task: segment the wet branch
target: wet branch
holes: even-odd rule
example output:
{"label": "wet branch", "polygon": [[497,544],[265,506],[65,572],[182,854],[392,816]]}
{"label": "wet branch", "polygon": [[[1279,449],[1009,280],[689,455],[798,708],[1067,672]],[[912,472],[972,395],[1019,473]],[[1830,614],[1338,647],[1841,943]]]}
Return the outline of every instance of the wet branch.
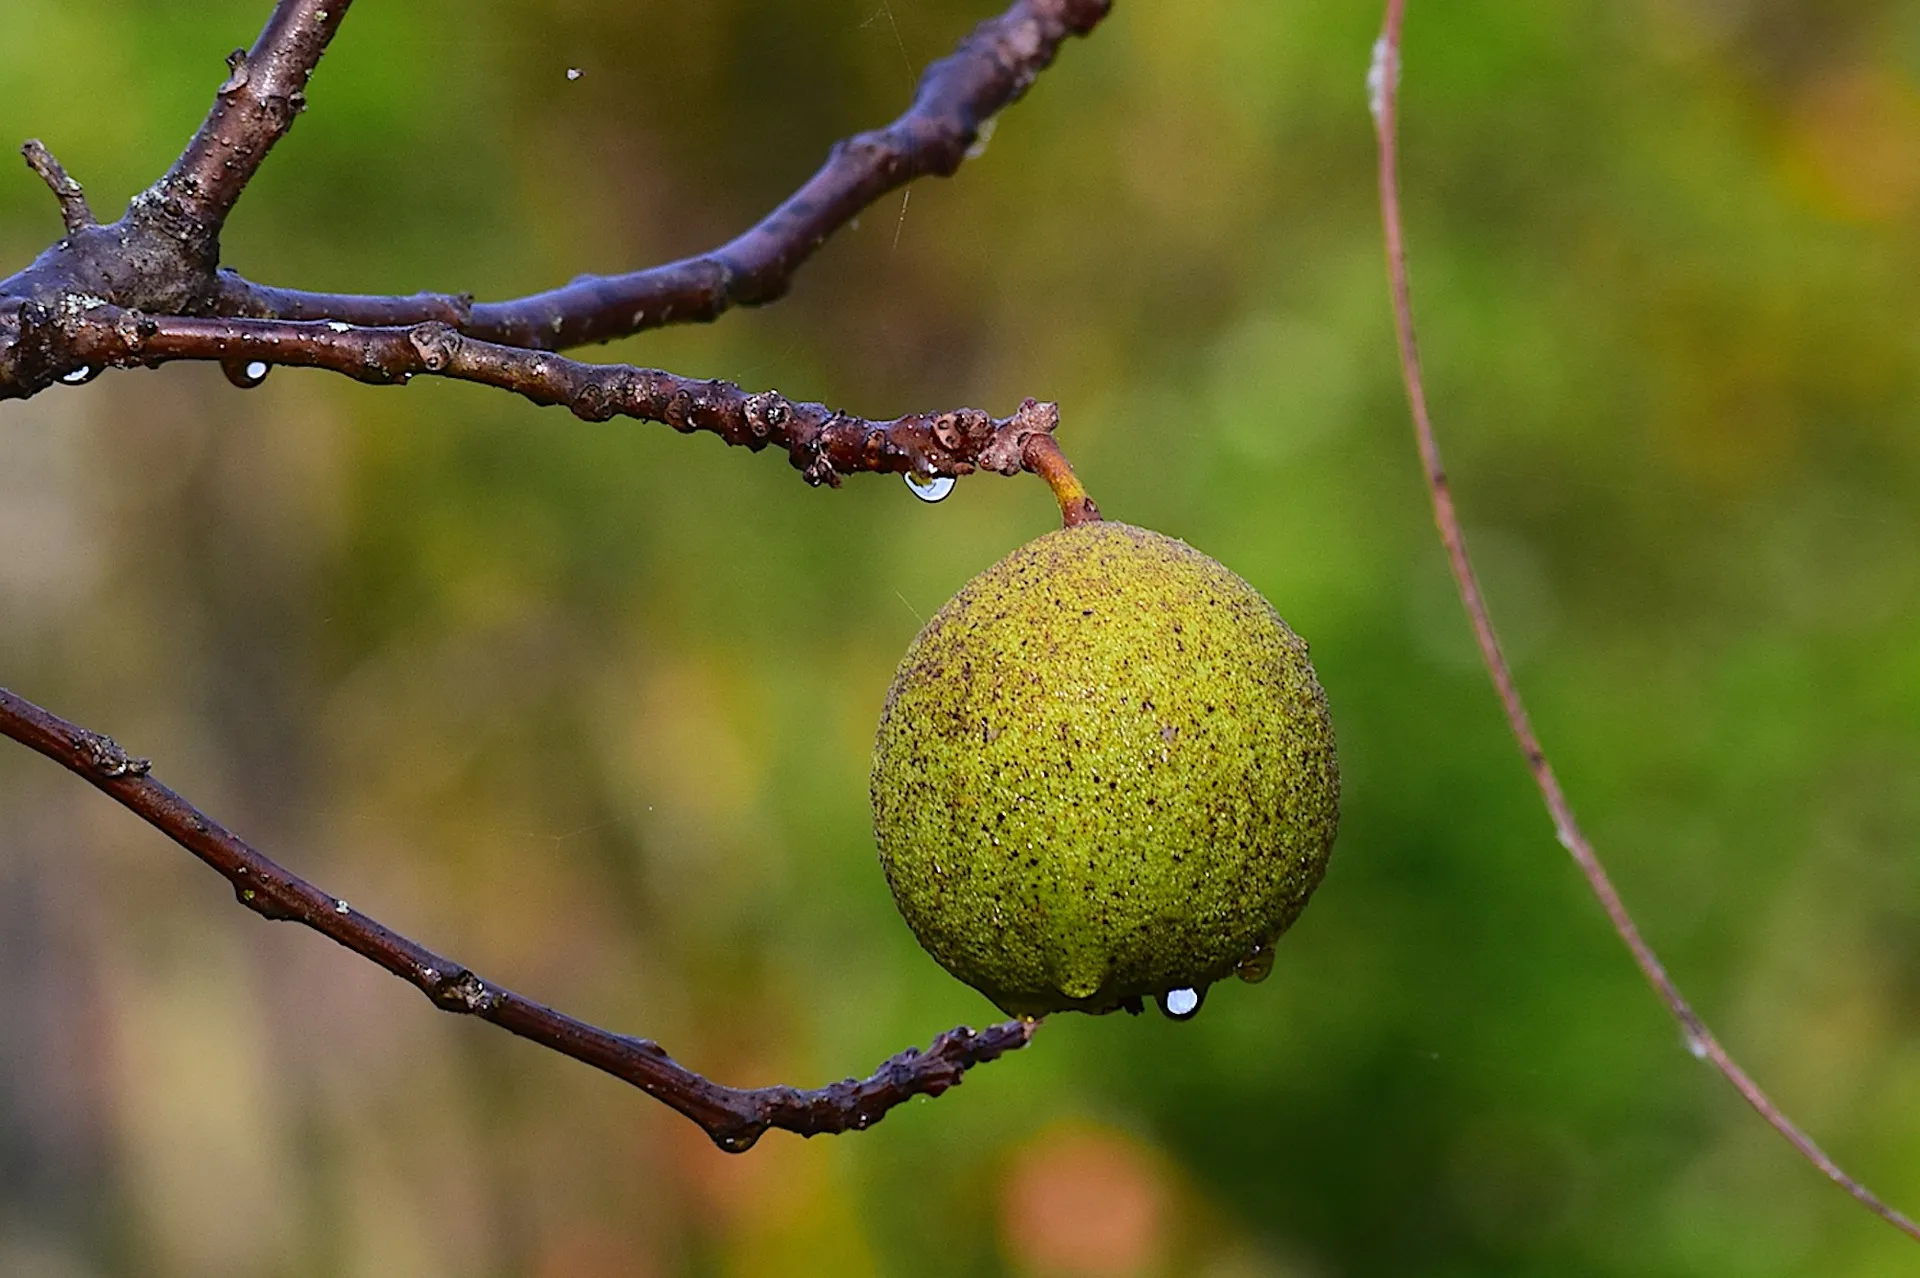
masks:
{"label": "wet branch", "polygon": [[871,1076],[809,1090],[780,1086],[740,1090],[717,1084],[677,1063],[654,1042],[603,1030],[514,993],[407,938],[280,866],[151,776],[149,761],[131,756],[109,737],[90,732],[0,688],[0,732],[79,775],[228,879],[240,903],[266,919],[301,923],[409,983],[443,1011],[474,1016],[630,1083],[693,1120],[726,1152],[743,1152],[770,1128],[809,1136],[865,1129],[913,1096],[937,1096],[960,1083],[966,1070],[1026,1045],[1038,1027],[1035,1021],[1007,1021],[978,1032],[962,1027],[938,1035],[925,1053],[911,1048],[886,1062]]}
{"label": "wet branch", "polygon": [[175,218],[216,240],[227,217],[271,148],[286,134],[306,105],[305,89],[313,71],[347,13],[351,0],[280,0],[251,49],[234,51],[228,58],[229,71],[204,122],[168,173],[142,198],[166,207]]}
{"label": "wet branch", "polygon": [[235,52],[208,116],[172,168],[110,225],[98,225],[79,186],[37,140],[22,153],[58,198],[67,235],[0,285],[0,399],[28,397],[60,380],[84,381],[102,368],[188,359],[220,359],[235,382],[248,386],[247,365],[298,364],[390,384],[424,373],[495,386],[595,421],[622,415],[667,423],[684,432],[704,430],[751,449],[781,446],[809,483],[835,485],[860,470],[958,476],[983,468],[1012,475],[1027,467],[1027,442],[1057,425],[1057,409],[1029,400],[1009,419],[965,408],[875,422],[769,392],[750,396],[735,386],[622,365],[592,366],[541,353],[677,321],[712,320],[730,307],[774,301],[828,236],[883,194],[922,176],[956,171],[988,118],[1023,95],[1071,35],[1086,35],[1107,15],[1112,0],[1022,0],[980,25],[947,57],[926,68],[910,109],[888,126],[838,143],[820,170],[758,225],[706,255],[624,275],[580,277],[566,287],[509,302],[476,305],[467,295],[343,296],[264,288],[219,267],[219,230],[261,162],[305,106],[305,85],[348,10],[349,0],[280,0],[251,50]]}
{"label": "wet branch", "polygon": [[608,340],[674,322],[709,322],[734,306],[770,303],[785,294],[795,273],[831,235],[880,197],[923,176],[954,174],[968,155],[984,122],[1023,95],[1069,37],[1088,35],[1108,13],[1112,0],[1018,0],[1005,13],[982,23],[948,56],[925,69],[910,109],[886,127],[838,142],[818,172],[758,224],[723,246],[696,257],[622,275],[580,277],[564,287],[506,302],[476,303],[466,295],[430,294],[396,297],[311,293],[253,284],[230,271],[221,272],[217,314],[296,320],[334,319],[374,327],[442,321],[470,336],[517,346],[559,349]]}
{"label": "wet branch", "polygon": [[600,421],[622,416],[662,423],[684,433],[707,431],[738,447],[783,449],[810,484],[838,486],[843,476],[863,472],[963,475],[980,469],[1011,475],[1026,469],[1028,440],[1050,436],[1058,422],[1058,406],[1027,400],[1009,417],[997,420],[982,410],[966,408],[873,422],[810,402],[794,402],[775,392],[748,393],[727,381],[691,379],[660,370],[584,363],[555,354],[478,341],[436,322],[403,328],[357,328],[340,321],[313,323],[147,316],[102,306],[42,316],[63,330],[57,341],[92,368],[216,359],[242,384],[259,380],[246,373],[247,364],[313,366],[375,383],[402,383],[419,374],[473,382],[511,391],[541,405],[563,405],[583,420]]}
{"label": "wet branch", "polygon": [[1387,0],[1383,32],[1376,44],[1368,86],[1378,148],[1378,180],[1394,316],[1405,389],[1437,529],[1482,656],[1514,738],[1524,756],[1560,842],[1570,854],[1641,973],[1679,1025],[1690,1054],[1711,1064],[1756,1112],[1807,1161],[1881,1219],[1920,1242],[1920,1227],[1847,1173],[1800,1128],[1734,1060],[1687,1001],[1635,923],[1574,813],[1531,722],[1498,636],[1469,553],[1432,424],[1418,351],[1398,182],[1397,115],[1405,0]]}

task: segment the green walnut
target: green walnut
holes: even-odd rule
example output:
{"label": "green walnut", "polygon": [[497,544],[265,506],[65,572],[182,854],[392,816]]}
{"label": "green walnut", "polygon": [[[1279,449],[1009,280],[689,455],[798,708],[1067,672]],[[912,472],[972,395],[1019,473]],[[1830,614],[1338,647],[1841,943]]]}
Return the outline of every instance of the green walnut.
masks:
{"label": "green walnut", "polygon": [[1295,920],[1323,875],[1338,821],[1338,767],[1326,701],[1302,642],[1255,589],[1222,565],[1174,538],[1098,519],[1036,538],[972,580],[922,629],[904,656],[881,713],[870,790],[881,862],[898,907],[923,947],[947,969],[1015,1016],[1139,1009],[1151,997],[1172,1015],[1191,1014],[1208,985],[1234,972],[1255,980],[1270,966],[1272,942]]}

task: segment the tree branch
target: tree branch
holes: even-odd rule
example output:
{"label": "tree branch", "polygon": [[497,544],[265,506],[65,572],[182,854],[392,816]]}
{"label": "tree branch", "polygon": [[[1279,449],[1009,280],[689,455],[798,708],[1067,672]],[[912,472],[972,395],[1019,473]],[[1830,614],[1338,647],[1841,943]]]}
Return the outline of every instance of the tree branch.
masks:
{"label": "tree branch", "polygon": [[228,55],[229,73],[203,123],[172,168],[140,199],[167,208],[176,218],[216,243],[223,223],[270,149],[286,134],[306,105],[305,88],[313,71],[344,18],[352,0],[280,0],[251,49]]}
{"label": "tree branch", "polygon": [[752,450],[781,447],[810,484],[838,486],[843,476],[863,472],[961,475],[982,469],[1010,475],[1033,468],[1025,452],[1029,440],[1050,435],[1059,422],[1057,406],[1028,399],[1012,416],[999,420],[969,408],[873,421],[769,392],[749,394],[728,381],[691,379],[659,370],[578,362],[556,354],[477,341],[436,322],[403,328],[357,328],[340,321],[317,323],[145,316],[105,305],[46,312],[35,319],[58,333],[47,341],[88,368],[216,359],[231,369],[254,362],[323,368],[375,383],[402,383],[419,374],[499,386],[543,405],[564,405],[582,419],[599,422],[621,415],[665,424],[684,433],[705,431]]}
{"label": "tree branch", "polygon": [[469,295],[360,296],[302,292],[256,285],[219,266],[219,234],[225,219],[266,154],[305,106],[304,85],[346,13],[349,0],[281,0],[251,51],[231,58],[230,74],[201,128],[173,167],[110,226],[82,226],[43,252],[31,265],[0,282],[0,399],[27,397],[80,370],[81,361],[49,342],[58,332],[44,321],[108,305],[158,315],[346,322],[364,328],[442,323],[472,338],[527,349],[555,349],[608,339],[668,323],[711,320],[735,305],[757,305],[776,299],[826,238],[882,195],[926,174],[950,175],[963,163],[983,121],[1023,95],[1070,36],[1088,34],[1108,13],[1112,0],[1016,0],[1003,14],[980,24],[950,56],[926,68],[911,109],[885,128],[841,141],[810,180],[752,229],[708,254],[621,276],[582,276],[565,287],[508,302],[476,304]]}
{"label": "tree branch", "polygon": [[1597,853],[1576,820],[1569,801],[1534,730],[1494,626],[1460,524],[1429,411],[1413,319],[1408,265],[1398,187],[1397,122],[1405,0],[1387,0],[1383,32],[1376,44],[1367,84],[1378,149],[1378,181],[1394,316],[1405,389],[1437,527],[1457,587],[1510,730],[1528,765],[1561,844],[1567,849],[1642,974],[1680,1026],[1690,1054],[1713,1065],[1760,1116],[1806,1160],[1881,1219],[1920,1242],[1920,1227],[1848,1174],[1781,1110],[1725,1049],[1687,1001],[1634,922]]}
{"label": "tree branch", "polygon": [[795,273],[832,234],[881,196],[926,175],[950,176],[961,166],[986,120],[1022,96],[1070,36],[1087,36],[1110,10],[1112,0],[1018,0],[1003,14],[980,24],[950,55],[925,69],[910,109],[887,127],[840,141],[810,180],[752,229],[707,254],[615,277],[584,275],[563,287],[511,301],[477,304],[467,295],[428,294],[394,297],[312,293],[255,285],[229,270],[220,272],[217,314],[297,320],[335,319],[358,325],[393,326],[438,321],[472,337],[528,348],[562,349],[611,339],[674,322],[709,322],[735,305],[762,305],[784,295]]}
{"label": "tree branch", "polygon": [[79,775],[228,879],[241,903],[266,919],[301,923],[409,983],[443,1011],[474,1016],[628,1082],[693,1120],[726,1152],[742,1152],[775,1127],[805,1136],[863,1130],[912,1096],[937,1096],[960,1083],[966,1070],[1026,1045],[1037,1030],[1037,1021],[1007,1021],[978,1032],[962,1027],[938,1035],[925,1053],[910,1048],[884,1063],[872,1076],[810,1090],[779,1086],[740,1090],[716,1084],[676,1062],[656,1043],[603,1030],[507,990],[392,930],[273,862],[150,775],[150,761],[131,756],[110,738],[85,730],[0,688],[0,732]]}

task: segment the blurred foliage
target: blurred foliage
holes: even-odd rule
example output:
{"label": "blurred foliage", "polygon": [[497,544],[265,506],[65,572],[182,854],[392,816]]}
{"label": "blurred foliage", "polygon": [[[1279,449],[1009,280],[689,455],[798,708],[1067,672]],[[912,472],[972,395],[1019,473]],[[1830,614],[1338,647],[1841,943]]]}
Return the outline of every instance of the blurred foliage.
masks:
{"label": "blurred foliage", "polygon": [[[1262,987],[1219,989],[1198,1020],[1057,1018],[1027,1050],[854,1138],[767,1141],[734,1159],[646,1098],[574,1064],[455,1018],[305,932],[262,926],[201,867],[43,761],[0,751],[0,1271],[10,1275],[1194,1274],[1217,1275],[1870,1275],[1912,1271],[1913,1248],[1820,1180],[1686,1053],[1557,847],[1496,714],[1430,531],[1391,356],[1362,86],[1376,7],[1316,0],[1124,1],[1092,41],[1074,44],[957,178],[884,201],[826,249],[780,306],[614,344],[604,355],[829,400],[868,414],[1058,398],[1069,452],[1108,514],[1182,536],[1247,575],[1313,643],[1344,747],[1346,819],[1330,876]],[[928,507],[890,478],[810,492],[782,462],[631,422],[590,425],[472,386],[367,387],[290,369],[243,394],[210,369],[173,367],[0,407],[0,682],[156,757],[159,774],[330,890],[513,987],[665,1046],[723,1081],[824,1083],[992,1010],[920,954],[889,902],[869,841],[864,769],[881,694],[911,633],[960,582],[1053,521],[1043,485],[982,476]],[[1416,289],[1445,446],[1495,608],[1560,771],[1654,943],[1728,1044],[1841,1161],[1900,1206],[1920,1206],[1920,409],[1920,9],[1886,0],[1458,0],[1413,9],[1406,58],[1406,160]],[[227,236],[228,262],[273,284],[500,296],[696,251],[733,235],[813,168],[834,138],[897,113],[913,76],[991,7],[959,0],[420,1],[358,6]],[[266,1],[10,0],[0,18],[1,134],[43,137],[107,211],[169,163]],[[21,169],[0,185],[0,258],[21,264],[58,230],[48,195]]]}

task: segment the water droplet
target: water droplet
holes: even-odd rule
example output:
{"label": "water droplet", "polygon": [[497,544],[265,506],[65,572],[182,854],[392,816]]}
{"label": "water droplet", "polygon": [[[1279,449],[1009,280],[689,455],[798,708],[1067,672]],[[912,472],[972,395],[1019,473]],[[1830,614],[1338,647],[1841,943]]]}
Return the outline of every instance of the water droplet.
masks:
{"label": "water droplet", "polygon": [[922,500],[930,503],[939,502],[949,495],[955,487],[956,481],[952,476],[932,475],[922,477],[910,471],[905,473],[905,481],[912,492]]}
{"label": "water droplet", "polygon": [[1236,967],[1235,972],[1239,979],[1250,984],[1256,984],[1266,979],[1274,968],[1275,952],[1273,945],[1269,942],[1259,946]]}
{"label": "water droplet", "polygon": [[1204,998],[1204,992],[1195,988],[1181,988],[1167,991],[1159,997],[1159,1004],[1163,1013],[1171,1019],[1183,1021],[1192,1018],[1199,1010]]}
{"label": "water droplet", "polygon": [[65,385],[80,385],[92,380],[99,371],[89,365],[82,365],[61,376],[59,380]]}
{"label": "water droplet", "polygon": [[222,368],[229,381],[234,385],[243,389],[250,389],[258,386],[264,381],[271,370],[271,366],[264,361],[259,360],[223,362]]}
{"label": "water droplet", "polygon": [[1709,1049],[1707,1039],[1701,1034],[1687,1028],[1682,1035],[1684,1047],[1695,1060],[1704,1060],[1708,1059]]}
{"label": "water droplet", "polygon": [[570,81],[576,81],[580,79],[584,73],[582,69],[575,67],[569,67],[566,72],[566,78]]}
{"label": "water droplet", "polygon": [[991,141],[998,122],[998,117],[990,116],[978,126],[975,139],[965,152],[965,158],[969,160],[977,159],[985,154]]}
{"label": "water droplet", "polygon": [[752,1148],[764,1129],[758,1128],[747,1129],[713,1136],[715,1144],[722,1150],[729,1153],[742,1153]]}

